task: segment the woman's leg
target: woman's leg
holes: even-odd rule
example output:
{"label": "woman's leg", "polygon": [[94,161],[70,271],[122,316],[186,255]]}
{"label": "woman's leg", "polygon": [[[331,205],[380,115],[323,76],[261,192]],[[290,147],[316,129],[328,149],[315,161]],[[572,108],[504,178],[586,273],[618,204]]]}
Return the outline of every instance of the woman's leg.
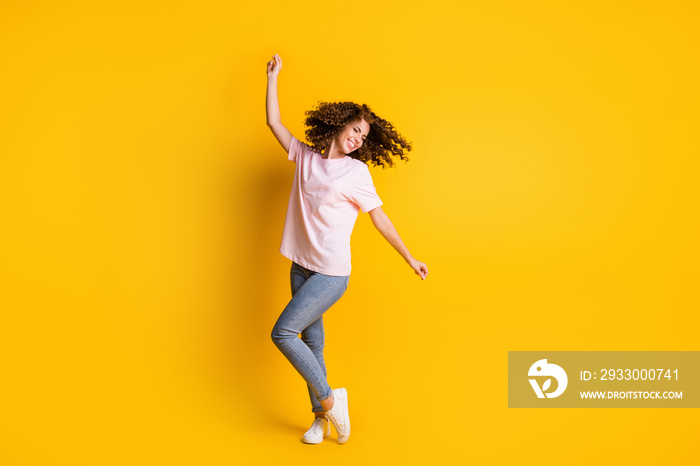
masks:
{"label": "woman's leg", "polygon": [[[323,356],[324,342],[324,338],[323,317],[319,317],[317,320],[301,332],[301,340],[307,345],[314,355],[322,370],[325,378],[327,379],[327,373]],[[316,413],[316,417],[322,417],[325,411],[317,399],[311,387],[307,384],[308,392],[310,397],[312,408],[312,412]]]}
{"label": "woman's leg", "polygon": [[331,276],[318,273],[312,273],[298,290],[283,311],[273,329],[271,337],[275,344],[305,380],[310,387],[317,401],[323,401],[332,396],[332,391],[326,380],[325,373],[311,349],[297,336],[322,316],[344,293],[348,283],[348,277],[340,276]]}
{"label": "woman's leg", "polygon": [[[327,380],[327,373],[323,357],[324,339],[323,317],[321,317],[301,332],[302,341],[309,347],[316,358],[323,372],[324,376]],[[291,292],[293,297],[307,279],[307,275],[314,273],[292,262],[290,273]],[[324,411],[311,388],[307,383],[307,387],[313,411],[317,417],[324,417]]]}

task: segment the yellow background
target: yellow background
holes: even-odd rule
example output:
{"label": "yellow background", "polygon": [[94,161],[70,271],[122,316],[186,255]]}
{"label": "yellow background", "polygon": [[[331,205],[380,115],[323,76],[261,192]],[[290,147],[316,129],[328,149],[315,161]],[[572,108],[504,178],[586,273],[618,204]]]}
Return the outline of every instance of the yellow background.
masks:
{"label": "yellow background", "polygon": [[[380,463],[567,464],[697,464],[697,411],[650,409],[526,410],[507,409],[507,350],[697,350],[698,310],[698,46],[696,2],[587,1],[347,2],[127,2],[4,2],[0,13],[1,199],[0,454],[1,464],[376,464]],[[266,61],[276,52],[283,58],[278,90],[283,123],[302,139],[304,113],[319,100],[354,100],[369,105],[415,144],[410,162],[391,170],[371,170],[384,207],[414,256],[428,264],[431,276],[422,282],[361,213],[352,239],[353,270],[348,291],[325,318],[330,385],[348,387],[353,429],[349,443],[340,448],[332,437],[316,448],[298,441],[312,420],[304,382],[269,340],[271,327],[289,299],[289,261],[278,252],[294,167],[265,124]]]}

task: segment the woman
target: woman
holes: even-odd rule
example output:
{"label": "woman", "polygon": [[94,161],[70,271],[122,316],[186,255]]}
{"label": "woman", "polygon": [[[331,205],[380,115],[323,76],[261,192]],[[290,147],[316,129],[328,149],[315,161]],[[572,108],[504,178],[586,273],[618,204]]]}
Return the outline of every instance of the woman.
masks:
{"label": "woman", "polygon": [[350,432],[347,392],[344,388],[331,389],[326,379],[326,370],[323,357],[324,335],[322,315],[342,296],[348,286],[350,273],[350,236],[359,211],[368,212],[374,225],[422,280],[428,275],[427,265],[412,257],[390,220],[380,207],[383,203],[377,195],[366,163],[372,161],[374,165],[393,166],[392,155],[407,160],[403,152],[412,148],[395,130],[391,124],[375,115],[365,104],[361,106],[351,102],[319,104],[317,109],[307,112],[306,134],[313,147],[296,139],[281,122],[277,93],[277,78],[282,66],[281,58],[275,54],[267,64],[268,85],[266,105],[268,126],[296,166],[280,249],[281,253],[292,261],[290,276],[293,297],[280,316],[272,330],[272,340],[306,381],[315,418],[311,427],[302,438],[304,443],[317,444],[330,434],[329,420],[338,432],[338,444],[346,443]]}

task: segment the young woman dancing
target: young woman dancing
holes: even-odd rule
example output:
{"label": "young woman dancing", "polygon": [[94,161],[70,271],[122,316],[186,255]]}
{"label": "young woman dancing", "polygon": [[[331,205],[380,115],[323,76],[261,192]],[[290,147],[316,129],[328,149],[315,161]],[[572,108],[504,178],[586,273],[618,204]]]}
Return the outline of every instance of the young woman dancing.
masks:
{"label": "young woman dancing", "polygon": [[343,387],[332,390],[327,381],[323,356],[324,340],[323,315],[344,293],[348,286],[351,268],[350,238],[359,211],[368,212],[374,225],[388,242],[398,251],[412,269],[424,280],[429,273],[426,264],[415,259],[409,252],[389,218],[380,207],[383,203],[377,195],[367,163],[384,167],[393,165],[392,157],[408,160],[403,151],[412,148],[390,123],[374,114],[368,106],[350,102],[318,104],[316,109],[306,112],[306,134],[311,146],[297,140],[281,122],[277,93],[277,79],[283,64],[279,55],[274,55],[267,65],[268,86],[266,104],[267,124],[296,167],[280,248],[280,252],[292,261],[290,274],[292,298],[281,314],[272,331],[272,341],[306,381],[315,419],[311,427],[301,438],[304,443],[317,444],[330,434],[330,421],[338,433],[338,444],[346,443],[350,433],[347,390]]}

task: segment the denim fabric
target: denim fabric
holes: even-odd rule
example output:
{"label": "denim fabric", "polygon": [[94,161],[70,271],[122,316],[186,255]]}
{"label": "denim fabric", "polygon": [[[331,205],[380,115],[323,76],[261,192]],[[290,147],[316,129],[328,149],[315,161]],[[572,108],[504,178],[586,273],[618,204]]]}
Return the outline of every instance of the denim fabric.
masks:
{"label": "denim fabric", "polygon": [[[345,292],[349,283],[349,276],[331,276],[312,271],[292,261],[290,275],[292,298],[279,317],[272,331],[271,337],[275,344],[305,380],[307,384],[313,412],[323,412],[319,401],[330,397],[332,391],[326,379],[326,369],[323,357],[324,339],[324,332],[322,316]],[[297,338],[301,333],[301,339]]]}

